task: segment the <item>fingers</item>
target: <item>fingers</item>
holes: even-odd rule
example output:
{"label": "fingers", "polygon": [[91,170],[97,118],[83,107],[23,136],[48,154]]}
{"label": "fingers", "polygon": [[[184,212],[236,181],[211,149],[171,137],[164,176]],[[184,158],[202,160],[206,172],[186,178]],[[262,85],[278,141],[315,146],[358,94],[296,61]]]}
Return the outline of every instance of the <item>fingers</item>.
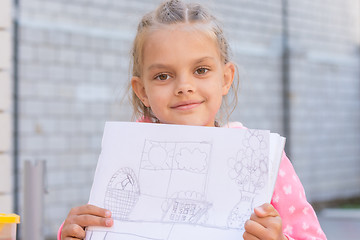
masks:
{"label": "fingers", "polygon": [[88,214],[97,216],[102,217],[111,217],[111,212],[107,210],[90,204],[86,204],[78,207],[72,208],[69,214],[70,215],[81,215]]}
{"label": "fingers", "polygon": [[[277,211],[271,204],[267,203],[264,204],[255,208],[253,213],[250,218],[251,220],[256,222],[263,226],[263,227],[268,228],[272,227],[276,228],[276,225],[277,224],[280,222],[281,225],[281,220],[280,216]],[[275,225],[275,226],[271,226],[274,225]]]}
{"label": "fingers", "polygon": [[260,206],[255,208],[254,211],[257,216],[261,218],[268,217],[275,217],[279,216],[279,214],[275,208],[270,204],[268,203],[266,203]]}
{"label": "fingers", "polygon": [[246,221],[244,226],[245,230],[245,232],[243,236],[245,240],[256,239],[264,239],[260,237],[267,235],[266,234],[267,232],[266,228],[257,222],[250,219]]}
{"label": "fingers", "polygon": [[83,228],[76,224],[64,224],[61,234],[61,238],[62,240],[79,239],[84,239],[85,237],[85,231]]}
{"label": "fingers", "polygon": [[243,237],[244,240],[259,240],[259,238],[247,232],[244,232]]}
{"label": "fingers", "polygon": [[113,224],[113,220],[111,217],[111,212],[107,210],[93,205],[89,204],[73,208],[69,213],[64,223],[61,233],[61,240],[67,239],[65,240],[76,239],[85,239],[85,227],[90,226],[96,226],[111,227]]}
{"label": "fingers", "polygon": [[282,222],[280,217],[279,216],[275,217],[270,217],[260,218],[258,217],[254,214],[252,214],[250,218],[245,224],[245,231],[250,233],[260,238],[261,239],[267,239],[267,237],[274,235],[276,236],[281,233],[282,233]]}
{"label": "fingers", "polygon": [[93,226],[99,226],[108,227],[112,226],[113,222],[114,221],[110,218],[107,218],[99,217],[91,215],[79,215],[72,217],[71,220],[82,227]]}
{"label": "fingers", "polygon": [[245,228],[244,239],[248,240],[253,239],[281,239],[278,237],[283,236],[282,231],[282,222],[281,218],[275,208],[270,204],[264,204],[259,207],[255,208],[253,213],[248,221],[246,221],[244,228]]}
{"label": "fingers", "polygon": [[72,209],[71,210],[66,220],[65,221],[66,224],[76,224],[82,226],[80,227],[93,226],[101,226],[108,227],[112,226],[113,222],[114,221],[110,218],[111,216],[111,212],[107,210],[93,205],[88,204],[82,206],[76,207]]}

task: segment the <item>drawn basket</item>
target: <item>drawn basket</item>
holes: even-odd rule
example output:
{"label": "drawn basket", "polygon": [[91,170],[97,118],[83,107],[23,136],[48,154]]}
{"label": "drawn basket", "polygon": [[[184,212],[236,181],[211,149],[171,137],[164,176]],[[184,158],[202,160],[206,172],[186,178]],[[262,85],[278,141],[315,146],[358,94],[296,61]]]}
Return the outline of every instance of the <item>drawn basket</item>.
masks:
{"label": "drawn basket", "polygon": [[139,199],[140,191],[138,183],[134,171],[130,168],[121,168],[113,175],[109,182],[105,196],[104,203],[104,207],[112,212],[112,218],[120,220],[127,220],[131,212]]}
{"label": "drawn basket", "polygon": [[112,213],[112,217],[115,219],[122,220],[126,220],[136,204],[139,199],[139,192],[124,190],[113,188],[108,188],[106,193],[105,200],[105,208],[110,210]]}

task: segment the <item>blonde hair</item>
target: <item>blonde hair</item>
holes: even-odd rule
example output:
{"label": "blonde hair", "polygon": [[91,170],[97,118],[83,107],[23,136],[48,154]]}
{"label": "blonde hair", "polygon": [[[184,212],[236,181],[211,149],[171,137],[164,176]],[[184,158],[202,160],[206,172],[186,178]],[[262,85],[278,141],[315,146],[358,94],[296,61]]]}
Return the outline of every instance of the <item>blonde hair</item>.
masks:
{"label": "blonde hair", "polygon": [[[180,0],[169,0],[164,2],[155,10],[145,15],[140,22],[137,29],[137,33],[133,43],[132,52],[131,50],[132,59],[131,63],[132,67],[132,75],[141,78],[142,72],[143,46],[146,39],[146,35],[153,30],[162,28],[181,23],[189,23],[194,28],[207,34],[217,41],[221,58],[226,65],[230,60],[230,52],[229,45],[225,37],[221,26],[217,19],[209,13],[209,11],[199,4],[193,3],[186,4]],[[143,118],[152,122],[160,122],[152,112],[150,108],[146,107],[143,103],[137,96],[133,90],[132,92],[131,101],[133,105],[134,115],[135,119]],[[236,75],[233,83],[231,87],[233,98],[229,105],[226,95],[223,100],[222,106],[219,110],[225,110],[227,116],[227,120],[236,107],[237,101],[237,93],[239,82],[239,78],[236,70]],[[196,25],[201,25],[201,29],[196,27]],[[220,114],[221,119],[223,114]],[[233,105],[232,108],[229,106]]]}

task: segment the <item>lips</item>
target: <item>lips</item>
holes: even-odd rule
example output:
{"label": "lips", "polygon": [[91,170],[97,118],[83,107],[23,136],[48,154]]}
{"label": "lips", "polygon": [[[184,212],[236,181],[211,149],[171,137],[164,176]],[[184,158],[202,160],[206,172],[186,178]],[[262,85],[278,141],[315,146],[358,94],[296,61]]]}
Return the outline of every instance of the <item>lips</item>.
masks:
{"label": "lips", "polygon": [[189,110],[197,107],[203,103],[205,101],[185,101],[177,103],[170,107],[173,109],[178,110]]}

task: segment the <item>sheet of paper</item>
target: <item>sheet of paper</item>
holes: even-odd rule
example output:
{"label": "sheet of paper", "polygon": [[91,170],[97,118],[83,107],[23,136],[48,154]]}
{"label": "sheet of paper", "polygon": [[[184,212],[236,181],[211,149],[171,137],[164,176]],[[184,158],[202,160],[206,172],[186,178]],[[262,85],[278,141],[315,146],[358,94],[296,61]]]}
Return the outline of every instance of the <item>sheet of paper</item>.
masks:
{"label": "sheet of paper", "polygon": [[114,223],[112,228],[88,227],[86,235],[86,240],[113,240],[117,239],[138,240],[150,239],[167,240],[196,240],[201,239],[216,240],[225,239],[229,240],[241,239],[244,223],[250,217],[254,207],[270,201],[280,159],[283,147],[284,139],[278,135],[265,130],[219,128],[124,122],[106,122],[100,155],[90,196],[89,203],[108,209],[112,212]]}

